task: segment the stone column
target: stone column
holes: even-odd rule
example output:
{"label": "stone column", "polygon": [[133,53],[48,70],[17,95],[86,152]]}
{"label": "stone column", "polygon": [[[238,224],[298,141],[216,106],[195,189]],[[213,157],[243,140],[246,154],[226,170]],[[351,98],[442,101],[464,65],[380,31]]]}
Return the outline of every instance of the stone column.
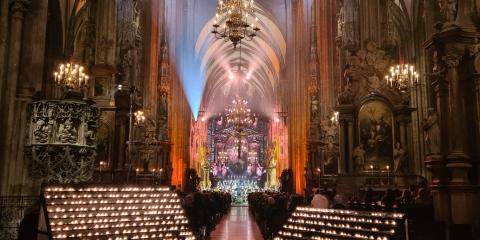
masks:
{"label": "stone column", "polygon": [[353,173],[355,170],[353,159],[354,139],[354,132],[353,119],[351,118],[349,119],[348,120],[348,139],[349,139],[347,147],[348,151],[348,170],[347,168],[348,173]]}
{"label": "stone column", "polygon": [[449,95],[448,114],[449,118],[448,121],[449,125],[448,128],[449,139],[450,139],[447,159],[452,162],[462,162],[469,161],[469,157],[466,150],[467,144],[467,140],[465,124],[465,108],[463,104],[464,101],[460,86],[460,81],[458,73],[458,66],[461,59],[460,55],[451,54],[446,56],[443,58],[448,68],[446,77],[449,84]]}
{"label": "stone column", "polygon": [[451,220],[453,224],[467,224],[471,223],[473,216],[470,210],[473,206],[472,199],[473,191],[468,174],[472,167],[471,160],[467,150],[467,144],[468,138],[466,130],[466,121],[464,100],[464,94],[461,90],[461,81],[458,70],[459,63],[461,59],[461,55],[452,54],[444,56],[444,60],[448,68],[446,77],[449,84],[449,103],[448,108],[449,122],[448,127],[449,145],[447,157],[447,162],[446,166],[450,173],[450,177],[449,186],[451,202]]}
{"label": "stone column", "polygon": [[[18,82],[19,72],[19,68],[21,55],[23,24],[24,17],[30,3],[28,0],[13,0],[10,5],[11,13],[11,22],[8,61],[6,91],[2,103],[2,112],[6,113],[3,118],[3,126],[5,130],[3,141],[3,158],[6,163],[13,163],[14,150],[16,149],[13,141],[15,137],[14,133],[16,128],[14,123],[18,120],[14,118],[15,108],[14,109]],[[3,167],[3,177],[0,188],[1,190],[0,194],[5,194],[9,190],[7,189],[9,182],[6,178],[11,174],[9,167]]]}
{"label": "stone column", "polygon": [[0,106],[2,105],[2,101],[3,97],[6,79],[6,70],[8,59],[7,61],[8,47],[8,37],[9,33],[8,28],[8,13],[9,9],[8,5],[9,1],[1,1],[0,4]]}
{"label": "stone column", "polygon": [[406,105],[402,105],[396,106],[394,108],[395,119],[399,127],[399,131],[397,139],[394,139],[394,147],[397,142],[400,142],[402,148],[407,152],[408,156],[408,160],[407,167],[408,172],[414,172],[415,169],[413,169],[414,166],[412,152],[411,153],[412,146],[410,146],[411,141],[409,132],[408,132],[410,128],[409,125],[411,122],[411,114],[415,110]]}
{"label": "stone column", "polygon": [[[444,156],[447,145],[447,136],[443,133],[446,131],[441,131],[440,138],[440,149],[442,153],[433,155],[431,154],[426,156],[425,162],[426,166],[430,173],[430,186],[433,198],[434,206],[434,215],[436,221],[449,221],[450,217],[450,208],[449,210],[450,201],[447,190],[448,172],[445,166],[445,160]],[[438,118],[438,122],[440,129],[445,129],[448,125],[446,116],[448,99],[448,83],[440,72],[433,75],[431,75],[433,81],[432,86],[435,90],[436,106],[436,110]]]}
{"label": "stone column", "polygon": [[339,112],[339,126],[340,130],[339,143],[339,151],[340,155],[339,166],[339,173],[342,174],[349,172],[349,173],[353,172],[354,168],[354,164],[352,159],[353,147],[355,142],[354,139],[354,122],[353,113],[355,106],[351,104],[345,104],[343,105],[339,105],[334,109]]}

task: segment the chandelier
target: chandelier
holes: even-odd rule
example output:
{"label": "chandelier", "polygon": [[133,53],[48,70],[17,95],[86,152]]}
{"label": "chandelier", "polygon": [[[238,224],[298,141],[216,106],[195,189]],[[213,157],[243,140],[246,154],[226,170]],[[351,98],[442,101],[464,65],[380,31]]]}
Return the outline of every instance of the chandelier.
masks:
{"label": "chandelier", "polygon": [[403,93],[408,91],[409,87],[413,86],[414,84],[418,83],[419,75],[415,70],[413,65],[403,64],[398,64],[400,65],[392,66],[390,69],[390,75],[386,75],[385,78],[388,84],[393,88],[395,88],[399,90],[399,91]]}
{"label": "chandelier", "polygon": [[219,151],[218,156],[218,158],[217,158],[219,162],[225,162],[229,159],[228,158],[227,152],[223,151]]}
{"label": "chandelier", "polygon": [[88,81],[89,77],[84,71],[84,67],[80,65],[71,63],[64,64],[59,64],[58,71],[54,72],[54,78],[55,82],[58,86],[66,88],[68,90],[80,90],[86,88]]}
{"label": "chandelier", "polygon": [[139,110],[134,113],[135,121],[135,122],[137,125],[141,125],[144,121],[145,122],[146,117],[145,116],[143,111]]}
{"label": "chandelier", "polygon": [[239,134],[240,133],[247,127],[252,124],[253,121],[251,115],[251,109],[247,107],[248,103],[248,102],[240,97],[237,96],[232,102],[232,104],[226,109],[227,117],[227,123],[231,124]]}
{"label": "chandelier", "polygon": [[257,152],[251,151],[249,152],[248,153],[248,159],[247,157],[248,162],[255,163],[258,161],[258,157],[257,154],[258,156]]}
{"label": "chandelier", "polygon": [[[260,29],[256,24],[258,18],[254,16],[254,0],[219,0],[216,11],[216,14],[212,32],[217,39],[224,39],[225,42],[232,41],[234,48],[244,39],[250,42],[255,37]],[[219,29],[219,16],[225,16],[226,20],[222,28]],[[250,19],[254,19],[254,22],[250,23]]]}

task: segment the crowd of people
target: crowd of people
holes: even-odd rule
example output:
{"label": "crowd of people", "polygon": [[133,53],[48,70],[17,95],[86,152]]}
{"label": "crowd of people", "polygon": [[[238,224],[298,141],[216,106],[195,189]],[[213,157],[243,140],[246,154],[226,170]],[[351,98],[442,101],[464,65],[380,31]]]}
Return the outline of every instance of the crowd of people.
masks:
{"label": "crowd of people", "polygon": [[[394,211],[409,213],[411,209],[415,209],[416,211],[410,214],[416,214],[419,210],[423,210],[421,215],[427,214],[432,215],[427,210],[432,208],[432,199],[428,190],[428,189],[422,187],[418,188],[415,186],[411,186],[407,189],[400,190],[398,189],[388,189],[384,192],[380,191],[375,192],[373,189],[369,188],[363,193],[363,200],[356,197],[350,199],[349,206],[351,209],[362,210],[371,210]],[[426,216],[417,216],[420,217],[428,217]]]}
{"label": "crowd of people", "polygon": [[180,194],[182,201],[182,206],[184,207],[186,215],[189,220],[192,230],[197,237],[197,239],[207,239],[211,232],[219,222],[224,215],[230,210],[232,199],[231,195],[229,193],[221,192],[210,192],[205,191],[201,192],[195,192],[187,194]]}
{"label": "crowd of people", "polygon": [[257,224],[265,240],[266,239],[272,239],[273,234],[277,233],[282,226],[287,220],[290,215],[298,205],[305,205],[304,197],[300,195],[283,192],[256,192],[248,194],[248,199],[249,209]]}

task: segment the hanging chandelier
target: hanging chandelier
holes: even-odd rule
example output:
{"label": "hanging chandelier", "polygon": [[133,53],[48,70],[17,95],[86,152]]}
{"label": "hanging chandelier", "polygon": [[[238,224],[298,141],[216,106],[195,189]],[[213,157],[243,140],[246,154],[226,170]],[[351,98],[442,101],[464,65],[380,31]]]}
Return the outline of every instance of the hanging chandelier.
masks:
{"label": "hanging chandelier", "polygon": [[248,106],[248,102],[240,97],[237,96],[232,102],[232,104],[226,109],[227,119],[227,123],[232,125],[237,133],[241,133],[247,127],[251,125],[253,121],[251,115],[251,110]]}
{"label": "hanging chandelier", "polygon": [[398,64],[400,65],[392,66],[390,69],[390,74],[385,76],[385,78],[387,82],[392,88],[396,88],[399,91],[403,93],[407,92],[410,87],[417,83],[418,83],[419,75],[415,70],[413,65],[403,64]]}
{"label": "hanging chandelier", "polygon": [[[254,17],[254,0],[219,0],[216,11],[216,14],[212,32],[217,39],[223,39],[225,42],[232,41],[234,48],[243,40],[251,41],[257,34],[260,29],[256,24],[259,18]],[[220,27],[219,17],[226,18],[226,20],[222,27]]]}
{"label": "hanging chandelier", "polygon": [[81,65],[70,63],[59,64],[58,71],[54,72],[54,78],[56,85],[65,88],[70,91],[73,90],[81,90],[87,87],[89,76],[84,72],[85,68]]}
{"label": "hanging chandelier", "polygon": [[251,151],[248,152],[248,156],[247,158],[248,162],[254,163],[258,161],[258,156],[257,152]]}

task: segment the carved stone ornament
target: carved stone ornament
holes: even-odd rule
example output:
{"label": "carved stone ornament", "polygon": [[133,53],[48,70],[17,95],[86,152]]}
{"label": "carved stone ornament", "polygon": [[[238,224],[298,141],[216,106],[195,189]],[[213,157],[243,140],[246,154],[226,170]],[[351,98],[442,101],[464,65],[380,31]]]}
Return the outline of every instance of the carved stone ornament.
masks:
{"label": "carved stone ornament", "polygon": [[30,103],[28,107],[28,113],[29,125],[27,133],[27,140],[25,150],[25,155],[30,162],[30,175],[34,178],[41,179],[46,182],[63,183],[75,183],[88,181],[92,177],[96,155],[97,139],[97,132],[100,110],[95,106],[84,101],[66,100],[43,100]]}
{"label": "carved stone ornament", "polygon": [[454,25],[456,19],[457,13],[457,0],[437,0],[437,4],[438,4],[443,21],[443,27],[446,28],[450,27],[450,26]]}
{"label": "carved stone ornament", "polygon": [[379,48],[377,43],[373,41],[369,41],[364,49],[360,49],[350,56],[347,57],[347,63],[344,72],[344,79],[345,83],[343,91],[338,94],[337,101],[338,104],[353,104],[359,101],[373,92],[376,92],[389,98],[394,104],[405,104],[409,102],[409,96],[404,96],[397,90],[389,86],[387,82],[383,79],[392,61],[388,55],[386,50]]}

